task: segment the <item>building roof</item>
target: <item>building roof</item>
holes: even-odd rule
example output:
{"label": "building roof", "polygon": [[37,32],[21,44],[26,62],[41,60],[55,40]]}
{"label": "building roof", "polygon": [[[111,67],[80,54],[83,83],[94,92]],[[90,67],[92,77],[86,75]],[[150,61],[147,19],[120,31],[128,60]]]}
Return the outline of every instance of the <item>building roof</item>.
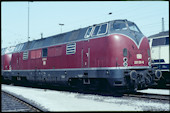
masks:
{"label": "building roof", "polygon": [[168,31],[160,32],[160,33],[149,36],[148,38],[158,37],[162,36],[166,36],[169,35],[169,29]]}

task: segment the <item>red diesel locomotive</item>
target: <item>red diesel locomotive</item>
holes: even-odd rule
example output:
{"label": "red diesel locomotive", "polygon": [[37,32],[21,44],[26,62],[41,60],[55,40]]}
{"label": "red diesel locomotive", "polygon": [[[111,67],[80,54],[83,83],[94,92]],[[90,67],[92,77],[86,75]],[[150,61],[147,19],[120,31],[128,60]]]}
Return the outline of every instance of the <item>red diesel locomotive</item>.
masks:
{"label": "red diesel locomotive", "polygon": [[99,89],[112,88],[111,90],[115,88],[134,91],[134,90],[146,88],[151,85],[155,84],[155,81],[159,80],[161,76],[161,72],[157,70],[156,71],[151,68],[151,60],[150,49],[147,37],[144,36],[135,23],[127,20],[114,20],[108,22],[97,24],[91,26],[52,36],[19,44],[14,47],[8,48],[3,48],[1,54],[2,80],[6,81],[22,83],[33,83],[51,85],[62,85],[60,86],[99,88]]}

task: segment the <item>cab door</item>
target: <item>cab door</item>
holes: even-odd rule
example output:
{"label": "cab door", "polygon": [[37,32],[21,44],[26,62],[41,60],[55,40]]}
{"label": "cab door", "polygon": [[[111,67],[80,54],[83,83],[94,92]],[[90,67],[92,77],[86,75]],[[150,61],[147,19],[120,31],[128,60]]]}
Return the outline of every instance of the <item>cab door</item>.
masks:
{"label": "cab door", "polygon": [[82,59],[81,57],[82,61],[82,68],[89,68],[90,66],[90,53],[89,40],[87,40],[83,42],[83,45],[81,53]]}
{"label": "cab door", "polygon": [[90,49],[89,44],[90,40],[89,39],[91,36],[92,32],[94,28],[95,27],[90,26],[87,30],[85,36],[83,37],[87,40],[83,41],[81,54],[82,58],[81,56],[82,65],[82,68],[89,68],[90,66]]}
{"label": "cab door", "polygon": [[20,69],[20,55],[21,54],[17,53],[17,69]]}

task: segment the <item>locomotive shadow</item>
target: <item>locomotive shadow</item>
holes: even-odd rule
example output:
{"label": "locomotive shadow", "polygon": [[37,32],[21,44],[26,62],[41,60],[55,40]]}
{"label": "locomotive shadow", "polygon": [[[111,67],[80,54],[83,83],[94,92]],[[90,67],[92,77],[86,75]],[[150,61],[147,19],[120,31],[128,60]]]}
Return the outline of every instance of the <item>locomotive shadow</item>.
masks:
{"label": "locomotive shadow", "polygon": [[117,88],[108,90],[107,88],[107,90],[97,89],[92,89],[80,87],[69,87],[59,86],[61,85],[57,86],[53,86],[46,84],[48,85],[44,85],[40,84],[42,85],[34,84],[21,84],[23,85],[19,84],[7,84],[9,85],[16,86],[20,86],[28,88],[32,88],[43,89],[45,91],[49,90],[60,91],[68,92],[72,93],[87,94],[97,95],[104,96],[118,97],[122,97],[123,95],[123,93],[118,91],[120,90]]}

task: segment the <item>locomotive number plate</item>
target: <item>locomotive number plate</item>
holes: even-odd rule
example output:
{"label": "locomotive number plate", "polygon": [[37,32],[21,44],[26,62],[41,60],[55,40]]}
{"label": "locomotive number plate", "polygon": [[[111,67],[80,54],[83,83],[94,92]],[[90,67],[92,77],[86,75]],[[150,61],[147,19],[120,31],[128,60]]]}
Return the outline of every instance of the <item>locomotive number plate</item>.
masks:
{"label": "locomotive number plate", "polygon": [[144,61],[134,61],[134,64],[144,64]]}

